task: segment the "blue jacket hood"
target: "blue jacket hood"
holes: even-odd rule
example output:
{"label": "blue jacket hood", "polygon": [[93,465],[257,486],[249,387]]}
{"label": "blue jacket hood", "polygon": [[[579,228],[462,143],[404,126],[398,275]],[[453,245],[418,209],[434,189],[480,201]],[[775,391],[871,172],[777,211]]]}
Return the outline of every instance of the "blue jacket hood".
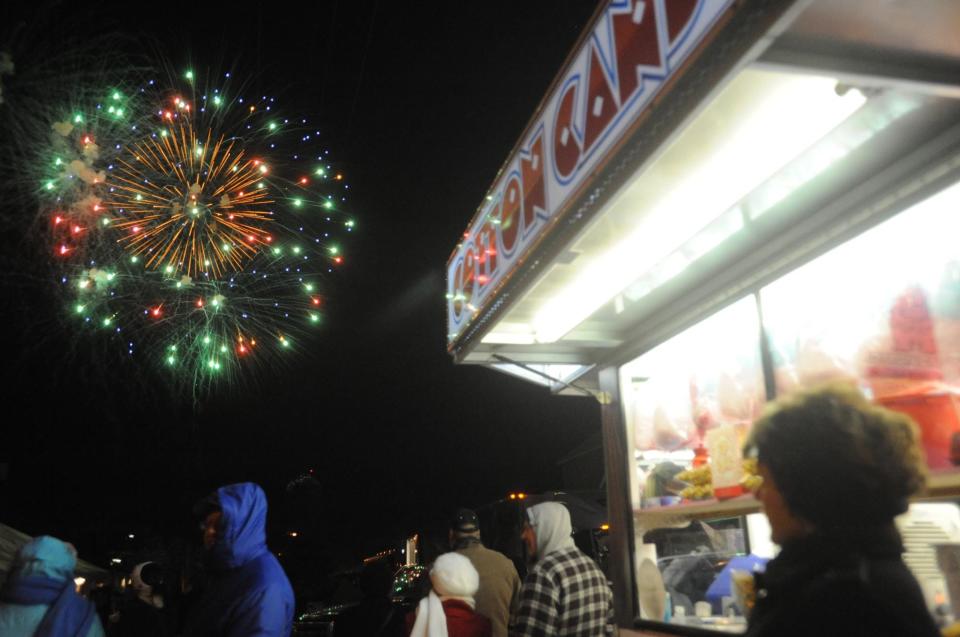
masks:
{"label": "blue jacket hood", "polygon": [[12,567],[11,578],[22,578],[39,575],[58,580],[72,579],[77,562],[76,553],[65,542],[50,536],[39,536],[23,545],[18,551]]}
{"label": "blue jacket hood", "polygon": [[216,496],[222,511],[221,532],[215,544],[211,550],[214,563],[221,568],[232,569],[243,565],[267,552],[266,541],[266,529],[267,501],[263,490],[255,483],[240,483],[222,487],[217,490]]}

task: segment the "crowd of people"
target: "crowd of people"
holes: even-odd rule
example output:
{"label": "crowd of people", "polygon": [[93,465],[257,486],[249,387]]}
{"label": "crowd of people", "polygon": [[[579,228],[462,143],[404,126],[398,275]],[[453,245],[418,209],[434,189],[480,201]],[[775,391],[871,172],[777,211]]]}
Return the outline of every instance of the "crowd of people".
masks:
{"label": "crowd of people", "polygon": [[[743,450],[756,461],[762,481],[755,494],[770,522],[772,538],[783,549],[754,580],[746,600],[749,637],[816,635],[877,635],[895,637],[933,637],[939,634],[919,586],[901,558],[905,548],[893,520],[925,484],[925,469],[915,424],[905,416],[874,406],[853,389],[831,386],[777,402],[755,424]],[[76,550],[69,544],[45,535],[28,542],[19,550],[13,568],[0,592],[0,635],[7,637],[168,637],[172,636],[285,637],[292,633],[295,607],[293,590],[280,564],[266,546],[267,501],[262,488],[249,482],[222,487],[199,504],[197,510],[210,577],[203,593],[183,608],[184,621],[170,619],[162,592],[163,570],[150,561],[138,564],[130,575],[135,596],[103,623],[90,602],[75,591]],[[429,589],[405,618],[389,600],[390,574],[369,570],[360,576],[367,598],[336,622],[335,635],[439,637],[594,637],[616,633],[612,589],[598,565],[575,545],[569,510],[561,503],[545,502],[526,508],[521,537],[532,562],[522,583],[513,561],[484,545],[475,511],[458,509],[449,530],[450,550],[435,558],[429,570]]]}
{"label": "crowd of people", "polygon": [[49,536],[37,537],[20,547],[0,594],[0,636],[9,637],[171,637],[175,635],[272,636],[291,635],[295,608],[293,590],[281,566],[266,544],[267,498],[257,484],[241,483],[222,487],[199,504],[196,512],[200,521],[208,578],[202,594],[182,596],[176,609],[170,608],[163,594],[163,569],[154,562],[139,563],[133,570],[130,578],[134,596],[103,619],[97,614],[94,603],[77,592],[74,577],[78,554],[71,544]]}
{"label": "crowd of people", "polygon": [[612,593],[606,577],[594,561],[574,544],[570,514],[564,505],[556,502],[543,502],[527,509],[521,536],[533,563],[522,584],[514,565],[507,557],[482,545],[476,513],[466,509],[459,510],[450,533],[454,551],[438,556],[430,571],[431,591],[407,618],[407,634],[416,637],[504,637],[511,635],[526,637],[555,635],[572,636],[601,636],[615,632]]}
{"label": "crowd of people", "polygon": [[[78,554],[72,545],[50,536],[40,536],[22,546],[0,594],[0,635],[7,637],[123,637],[221,636],[280,637],[292,634],[295,606],[293,590],[282,568],[266,544],[267,499],[261,488],[251,482],[222,487],[196,507],[209,574],[207,585],[199,598],[186,597],[173,613],[163,595],[163,570],[156,562],[139,562],[130,573],[132,597],[102,621],[92,602],[77,592],[74,577]],[[336,622],[336,635],[485,637],[515,635],[603,635],[613,631],[612,595],[607,580],[595,563],[574,545],[569,512],[562,504],[547,502],[528,508],[523,534],[529,554],[537,558],[523,586],[512,560],[482,545],[477,514],[470,509],[459,509],[450,530],[451,551],[438,556],[430,568],[430,590],[405,618],[389,600],[390,575],[377,578],[373,569],[360,582],[369,594],[361,605]]]}

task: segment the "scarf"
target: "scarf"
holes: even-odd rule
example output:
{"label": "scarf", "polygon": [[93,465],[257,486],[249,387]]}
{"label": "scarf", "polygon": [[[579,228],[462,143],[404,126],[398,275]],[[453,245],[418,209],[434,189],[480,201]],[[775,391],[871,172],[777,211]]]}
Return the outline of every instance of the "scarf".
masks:
{"label": "scarf", "polygon": [[420,600],[418,607],[415,621],[409,637],[448,637],[446,618],[441,599],[432,590],[427,597]]}

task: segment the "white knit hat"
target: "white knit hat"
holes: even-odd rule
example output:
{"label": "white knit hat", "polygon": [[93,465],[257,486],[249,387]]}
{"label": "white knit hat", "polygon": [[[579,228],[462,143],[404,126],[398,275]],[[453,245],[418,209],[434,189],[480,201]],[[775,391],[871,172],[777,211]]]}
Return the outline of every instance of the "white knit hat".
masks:
{"label": "white knit hat", "polygon": [[472,598],[479,587],[479,575],[470,560],[461,554],[452,552],[441,555],[436,559],[430,572],[431,580],[434,590],[441,596],[464,598]]}
{"label": "white knit hat", "polygon": [[430,574],[433,590],[419,602],[415,621],[409,637],[448,637],[445,613],[442,604],[441,597],[459,599],[469,604],[471,608],[475,606],[473,596],[479,588],[479,575],[469,559],[462,555],[452,552],[438,556],[431,569]]}

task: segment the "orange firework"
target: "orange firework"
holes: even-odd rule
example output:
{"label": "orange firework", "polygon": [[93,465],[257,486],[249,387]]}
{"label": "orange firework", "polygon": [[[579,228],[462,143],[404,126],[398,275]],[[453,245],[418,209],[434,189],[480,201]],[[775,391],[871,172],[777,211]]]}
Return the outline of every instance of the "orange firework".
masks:
{"label": "orange firework", "polygon": [[131,145],[129,156],[118,161],[114,172],[115,186],[108,202],[118,219],[113,226],[124,233],[119,241],[128,252],[144,259],[145,266],[152,269],[169,268],[193,277],[205,273],[217,278],[240,269],[272,237],[266,229],[273,217],[268,205],[273,203],[263,182],[267,167],[258,160],[246,158],[242,150],[234,151],[234,140],[227,140],[223,134],[214,143],[209,129],[202,144],[188,117],[166,115],[167,127],[159,133]]}

